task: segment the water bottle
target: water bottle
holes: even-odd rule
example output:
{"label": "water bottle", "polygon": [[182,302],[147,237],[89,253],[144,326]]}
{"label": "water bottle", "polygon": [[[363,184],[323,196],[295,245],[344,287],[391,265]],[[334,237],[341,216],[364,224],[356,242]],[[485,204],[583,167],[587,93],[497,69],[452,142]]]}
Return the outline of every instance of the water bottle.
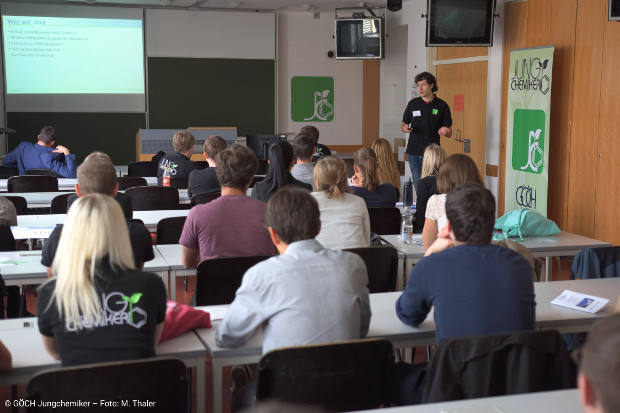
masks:
{"label": "water bottle", "polygon": [[162,181],[162,185],[165,187],[169,187],[170,185],[170,172],[168,167],[164,167],[164,171]]}
{"label": "water bottle", "polygon": [[413,225],[412,218],[411,214],[404,214],[402,219],[401,230],[401,239],[404,244],[411,244],[413,235]]}
{"label": "water bottle", "polygon": [[409,177],[409,181],[404,184],[403,192],[403,196],[404,214],[407,215],[411,214],[411,208],[413,201],[413,185],[411,177],[410,179]]}

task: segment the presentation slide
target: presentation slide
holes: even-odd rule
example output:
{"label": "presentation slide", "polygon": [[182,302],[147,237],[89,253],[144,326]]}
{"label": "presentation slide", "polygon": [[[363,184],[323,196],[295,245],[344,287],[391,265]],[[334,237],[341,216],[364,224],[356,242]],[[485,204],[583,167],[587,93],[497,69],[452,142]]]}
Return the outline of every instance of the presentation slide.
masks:
{"label": "presentation slide", "polygon": [[7,112],[142,112],[146,111],[144,39],[144,13],[142,9],[130,8],[65,5],[16,3],[0,3],[2,17],[3,63],[5,82],[5,102]]}
{"label": "presentation slide", "polygon": [[13,16],[2,15],[6,76],[6,94],[63,94],[67,93],[86,94],[94,93],[111,94],[127,94],[144,93],[143,33],[142,20],[74,18]]}

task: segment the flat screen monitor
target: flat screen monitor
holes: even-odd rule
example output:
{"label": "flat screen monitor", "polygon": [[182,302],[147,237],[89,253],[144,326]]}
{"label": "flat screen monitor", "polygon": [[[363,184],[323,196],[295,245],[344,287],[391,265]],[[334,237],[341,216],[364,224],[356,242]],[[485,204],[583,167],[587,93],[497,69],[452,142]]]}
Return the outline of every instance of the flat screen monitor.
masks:
{"label": "flat screen monitor", "polygon": [[609,13],[608,20],[613,21],[620,21],[620,0],[609,0]]}
{"label": "flat screen monitor", "polygon": [[268,149],[271,144],[280,140],[285,142],[287,139],[286,135],[246,135],[246,145],[254,151],[259,159],[268,159]]}
{"label": "flat screen monitor", "polygon": [[335,32],[336,50],[336,59],[380,59],[384,58],[384,45],[385,41],[384,30],[384,21],[382,17],[372,17],[370,18],[340,18],[335,21],[336,28]]}
{"label": "flat screen monitor", "polygon": [[428,8],[426,42],[426,47],[457,46],[480,46],[491,47],[493,39],[493,28],[495,0],[428,0]]}

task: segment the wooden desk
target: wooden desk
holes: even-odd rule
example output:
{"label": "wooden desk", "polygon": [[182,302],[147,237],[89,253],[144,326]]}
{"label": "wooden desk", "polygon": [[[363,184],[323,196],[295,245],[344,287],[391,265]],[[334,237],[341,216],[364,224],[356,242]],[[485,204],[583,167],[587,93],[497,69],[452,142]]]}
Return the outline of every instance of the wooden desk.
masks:
{"label": "wooden desk", "polygon": [[[478,408],[489,407],[494,406],[500,408],[492,411],[518,413],[547,412],[583,413],[579,399],[578,389],[531,393],[516,395],[493,397],[427,404],[411,406],[393,407],[389,409],[389,413],[428,413],[468,411],[474,412]],[[382,413],[386,409],[374,409],[363,411]]]}
{"label": "wooden desk", "polygon": [[[525,237],[521,243],[530,250],[535,257],[546,257],[546,281],[551,269],[550,265],[551,261],[551,257],[560,256],[573,256],[585,249],[603,247],[611,247],[610,243],[566,232],[562,232],[553,236],[537,237]],[[407,256],[406,267],[407,274],[409,274],[413,265],[420,260],[424,256],[425,248],[420,245],[413,245],[403,244],[398,235],[385,235],[381,237]],[[519,242],[519,238],[511,238],[514,242]]]}
{"label": "wooden desk", "polygon": [[[611,314],[620,293],[620,278],[602,279],[535,283],[536,305],[536,327],[542,329],[555,329],[563,333],[589,331],[596,319]],[[395,303],[401,292],[370,294],[370,302],[372,314],[369,330],[367,337],[379,337],[389,339],[396,348],[423,346],[435,344],[435,328],[434,316],[432,311],[421,325],[417,327],[406,326],[397,318],[395,311]],[[220,322],[215,320],[213,329],[200,329],[196,330],[211,356],[212,361],[214,413],[220,413],[222,409],[222,372],[224,366],[239,364],[256,363],[262,355],[262,330],[258,330],[246,344],[238,348],[229,349],[218,347],[215,342],[216,328]],[[549,304],[551,300],[559,295],[565,288],[610,299],[608,307],[597,314],[591,314]]]}
{"label": "wooden desk", "polygon": [[[60,191],[74,191],[77,183],[77,179],[73,178],[58,178],[58,186]],[[8,188],[8,179],[0,179],[0,192],[6,192]],[[143,177],[147,181],[147,185],[152,186],[157,186],[157,177]],[[122,171],[118,169],[123,167],[117,167],[117,174],[122,174]],[[127,166],[125,166],[125,176],[126,174]]]}
{"label": "wooden desk", "polygon": [[[42,371],[60,367],[60,362],[50,357],[44,349],[38,328],[36,317],[18,319],[0,320],[0,328],[3,344],[10,350],[13,360],[13,369],[4,373],[0,373],[0,385],[11,385],[25,383],[35,374]],[[157,345],[155,350],[158,357],[177,357],[184,361],[187,367],[196,367],[196,412],[204,412],[206,407],[205,388],[205,359],[207,352],[204,346],[193,330]]]}

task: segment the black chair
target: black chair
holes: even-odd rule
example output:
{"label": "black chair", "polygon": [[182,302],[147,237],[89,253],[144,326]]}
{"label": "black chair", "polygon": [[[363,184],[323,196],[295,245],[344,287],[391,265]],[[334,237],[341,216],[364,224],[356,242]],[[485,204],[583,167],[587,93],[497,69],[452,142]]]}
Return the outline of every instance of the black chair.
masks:
{"label": "black chair", "polygon": [[267,159],[260,159],[259,158],[258,163],[259,161],[258,168],[255,174],[258,175],[264,175],[267,173],[268,167],[269,164]]}
{"label": "black chair", "polygon": [[27,201],[24,197],[18,196],[4,196],[7,200],[11,201],[15,207],[17,215],[26,215],[27,213]]}
{"label": "black chair", "polygon": [[141,219],[135,218],[130,218],[132,219],[127,219],[127,222],[132,222],[137,223],[143,225],[144,225],[144,223]]}
{"label": "black chair", "polygon": [[190,204],[192,208],[196,205],[201,204],[205,204],[221,196],[221,192],[213,192],[209,193],[206,193],[193,195],[190,201]]}
{"label": "black chair", "polygon": [[573,261],[570,279],[610,278],[620,277],[620,246],[616,247],[608,247],[594,248],[583,250],[577,253]]}
{"label": "black chair", "polygon": [[52,199],[51,203],[50,214],[66,214],[68,209],[68,198],[75,193],[70,192],[58,195]]}
{"label": "black chair", "polygon": [[157,227],[157,233],[156,244],[179,244],[179,240],[181,235],[186,218],[184,215],[180,217],[171,217],[162,219],[158,222]]}
{"label": "black chair", "polygon": [[41,175],[26,175],[22,176],[14,176],[8,179],[7,184],[7,192],[54,192],[58,191],[58,182],[57,177]]}
{"label": "black chair", "polygon": [[255,176],[257,175],[253,176],[251,183],[249,187],[252,188],[254,187],[257,182],[260,182],[264,180],[266,178],[263,176]]}
{"label": "black chair", "polygon": [[327,344],[283,348],[266,353],[259,361],[256,400],[261,401],[276,399],[285,402],[320,406],[328,411],[341,412],[359,410],[374,409],[382,405],[389,405],[388,380],[389,372],[393,363],[393,347],[390,341],[385,339],[367,339]]}
{"label": "black chair", "polygon": [[27,175],[38,175],[53,176],[59,178],[64,178],[64,176],[60,175],[53,171],[48,169],[29,169],[24,173]]}
{"label": "black chair", "polygon": [[119,190],[125,190],[131,187],[142,186],[148,186],[146,179],[144,177],[130,176],[123,177],[119,177],[117,178],[119,185]]}
{"label": "black chair", "polygon": [[401,215],[400,210],[395,207],[369,207],[368,210],[369,213],[370,227],[371,232],[380,235],[400,234]]}
{"label": "black chair", "polygon": [[171,210],[178,209],[179,203],[179,193],[177,188],[171,187],[145,186],[141,186],[139,187],[132,187],[126,190],[125,194],[131,198],[132,206],[134,211],[153,210]]}
{"label": "black chair", "polygon": [[17,168],[9,168],[2,166],[0,166],[0,179],[7,179],[13,176],[19,176],[19,169]]}
{"label": "black chair", "polygon": [[196,166],[197,164],[198,169],[205,169],[209,167],[209,165],[208,161],[204,160],[206,161],[195,161]]}
{"label": "black chair", "polygon": [[396,249],[391,246],[376,246],[372,247],[351,248],[344,250],[358,254],[364,261],[367,267],[369,282],[368,287],[370,293],[376,293],[396,291],[396,283],[398,268],[398,254]]}
{"label": "black chair", "polygon": [[157,173],[158,163],[153,161],[139,161],[137,162],[132,162],[128,164],[128,176],[133,177],[156,177]]}
{"label": "black chair", "polygon": [[556,330],[538,330],[463,337],[443,340],[438,346],[429,364],[423,398],[423,403],[429,403],[463,399],[476,398],[573,388],[576,384],[576,370],[563,341]]}
{"label": "black chair", "polygon": [[242,257],[228,257],[208,259],[200,262],[197,268],[196,297],[196,306],[231,304],[234,299],[236,291],[240,287],[244,273],[254,265],[271,257],[269,256],[246,256]]}
{"label": "black chair", "polygon": [[[105,401],[119,404],[114,410],[128,411],[139,408],[135,406],[133,400],[148,401],[154,402],[153,406],[146,408],[149,412],[189,412],[189,378],[185,364],[180,359],[147,359],[143,360],[92,364],[76,367],[71,367],[46,371],[36,375],[28,382],[26,390],[27,399],[34,402],[26,408],[27,412],[55,412],[64,410],[51,407],[37,407],[42,402],[55,402],[62,400]],[[103,412],[111,409],[101,404],[96,405],[91,404],[87,409],[76,409],[76,411]]]}
{"label": "black chair", "polygon": [[171,177],[170,180],[170,186],[179,189],[187,189],[188,187],[188,177]]}

